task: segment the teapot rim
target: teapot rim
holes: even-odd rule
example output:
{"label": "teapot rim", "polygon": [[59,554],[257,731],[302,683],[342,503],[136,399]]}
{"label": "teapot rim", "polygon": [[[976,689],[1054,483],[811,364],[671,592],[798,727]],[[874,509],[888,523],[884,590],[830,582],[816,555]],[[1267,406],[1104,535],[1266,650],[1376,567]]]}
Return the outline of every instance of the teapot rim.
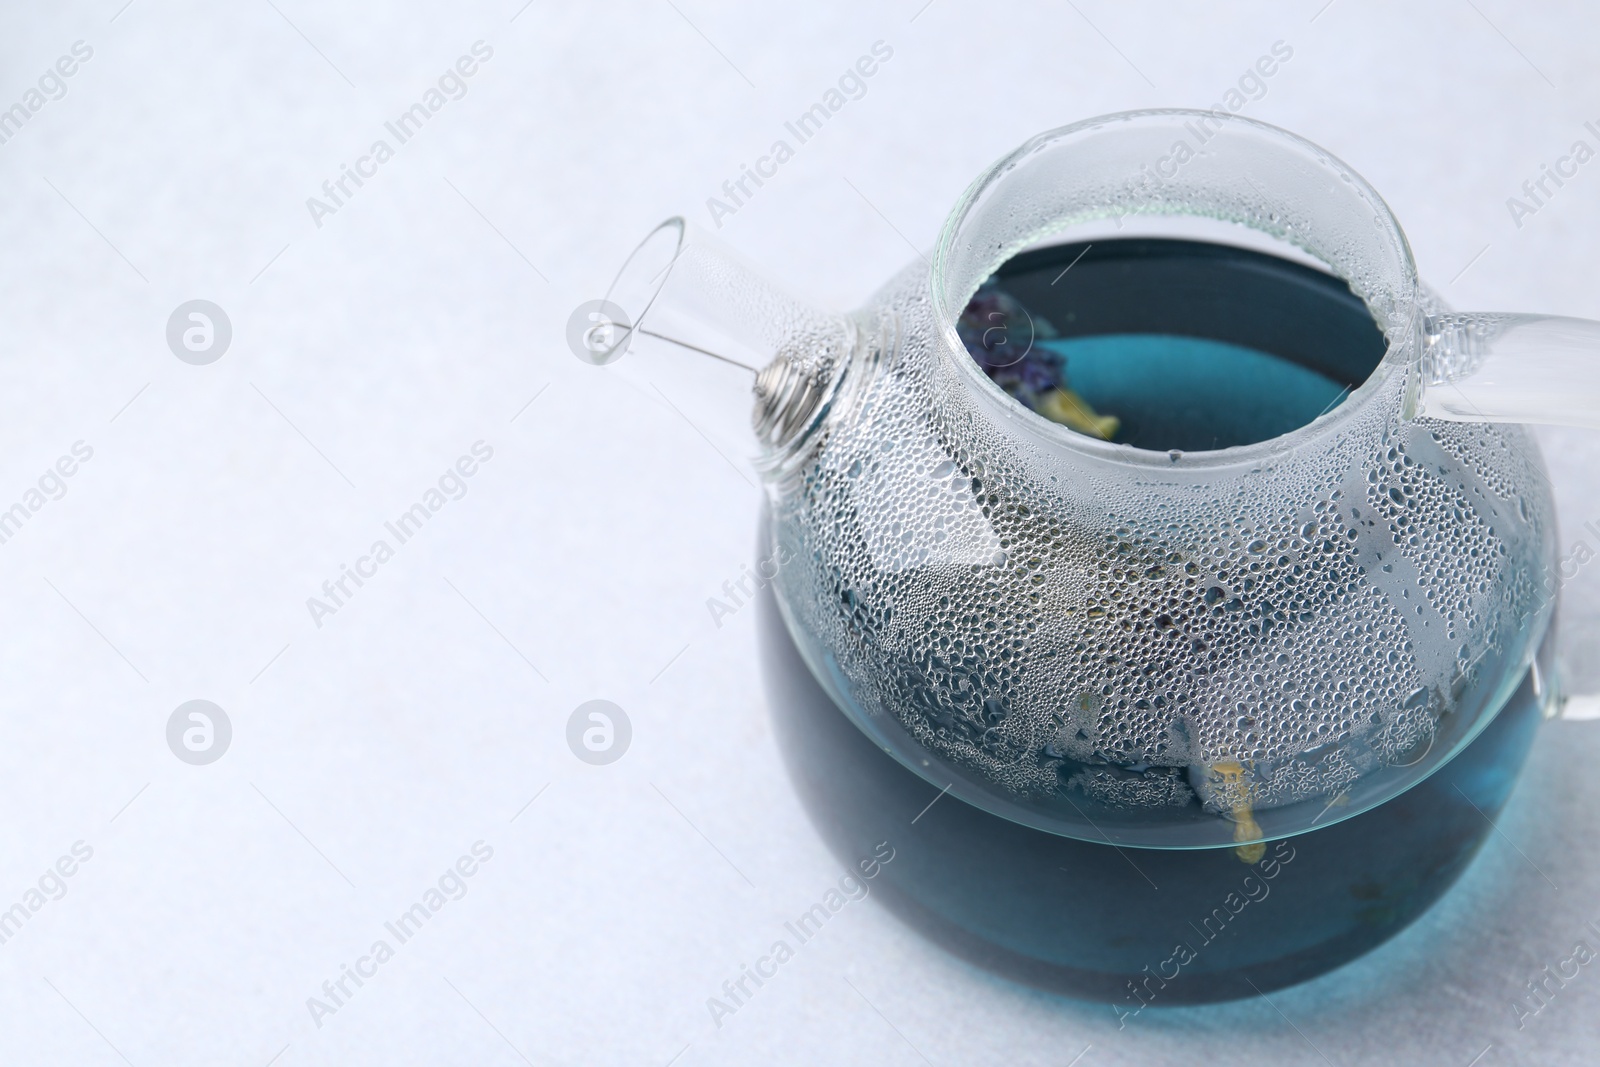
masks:
{"label": "teapot rim", "polygon": [[[1403,387],[1400,416],[1409,420],[1417,414],[1421,383],[1422,293],[1414,258],[1401,226],[1386,202],[1354,168],[1318,145],[1281,127],[1227,112],[1184,108],[1149,108],[1104,114],[1041,132],[987,167],[967,188],[947,216],[934,248],[927,276],[930,305],[944,354],[991,405],[999,404],[1006,415],[1022,414],[1010,421],[1043,445],[1121,464],[1166,469],[1218,469],[1253,465],[1303,448],[1334,433],[1373,400],[1396,374],[1409,375]],[[955,328],[959,310],[951,298],[954,249],[975,207],[1030,157],[1047,149],[1118,123],[1191,123],[1202,119],[1258,132],[1268,140],[1332,168],[1375,210],[1374,221],[1395,252],[1388,266],[1396,281],[1385,322],[1373,315],[1386,337],[1386,352],[1368,377],[1327,412],[1287,433],[1249,444],[1193,451],[1158,451],[1099,439],[1046,419],[1004,391],[970,357]],[[1048,231],[1003,252],[983,276],[1044,236]],[[1285,236],[1235,217],[1226,220],[1283,240]],[[1301,247],[1339,276],[1315,250]],[[959,296],[963,308],[971,292]],[[972,292],[984,277],[971,280]],[[1185,212],[1159,213],[1182,218]]]}

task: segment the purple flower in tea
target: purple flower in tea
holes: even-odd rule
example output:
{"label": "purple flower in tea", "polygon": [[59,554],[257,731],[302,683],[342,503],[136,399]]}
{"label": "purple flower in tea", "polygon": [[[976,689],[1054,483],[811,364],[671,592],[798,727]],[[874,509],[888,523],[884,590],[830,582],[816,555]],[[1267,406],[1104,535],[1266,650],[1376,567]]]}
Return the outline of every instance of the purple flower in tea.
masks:
{"label": "purple flower in tea", "polygon": [[1115,435],[1120,421],[1114,417],[1097,415],[1090,406],[1068,388],[1067,357],[1050,347],[1038,345],[1037,340],[1057,338],[1057,332],[1047,320],[1034,316],[991,278],[982,284],[957,321],[957,332],[968,352],[998,386],[1031,410],[1080,432],[1108,440]]}

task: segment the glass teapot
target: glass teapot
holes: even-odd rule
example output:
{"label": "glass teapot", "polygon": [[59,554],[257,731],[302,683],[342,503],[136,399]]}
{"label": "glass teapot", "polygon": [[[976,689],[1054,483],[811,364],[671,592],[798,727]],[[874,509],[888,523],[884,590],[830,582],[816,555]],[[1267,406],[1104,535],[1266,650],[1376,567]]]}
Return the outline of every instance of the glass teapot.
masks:
{"label": "glass teapot", "polygon": [[[1522,687],[1548,716],[1565,700],[1553,671],[1556,535],[1551,493],[1528,422],[1600,426],[1600,324],[1550,316],[1450,313],[1420,282],[1402,229],[1373,189],[1337,158],[1282,129],[1223,113],[1163,109],[1100,117],[1039,135],[996,163],[960,197],[929,260],[912,264],[857,313],[829,316],[787,297],[677,218],[648,236],[619,274],[586,350],[601,364],[619,356],[637,334],[756,368],[754,426],[770,513],[765,557],[785,624],[816,679],[862,732],[929,784],[1002,819],[1071,839],[1157,849],[1231,848],[1244,863],[1258,862],[1268,842],[1351,818],[1401,794],[1466,748]],[[1101,415],[1061,378],[1042,405],[1001,372],[1033,354],[1077,380],[1099,373],[1072,333],[1103,336],[1198,334],[1217,344],[1271,349],[1259,336],[1293,337],[1302,363],[1347,386],[1320,412],[1207,448],[1151,435],[1130,444],[1107,430],[1139,417]],[[1126,348],[1096,356],[1127,384],[1177,372]],[[1357,325],[1294,311],[1313,288],[1356,314]],[[1243,405],[1246,386],[1277,387],[1248,369],[1205,403]],[[1187,249],[1198,260],[1178,275],[1139,271]],[[1017,276],[1015,264],[1063,268],[1050,284]],[[1039,315],[1034,294],[1075,291]]]}

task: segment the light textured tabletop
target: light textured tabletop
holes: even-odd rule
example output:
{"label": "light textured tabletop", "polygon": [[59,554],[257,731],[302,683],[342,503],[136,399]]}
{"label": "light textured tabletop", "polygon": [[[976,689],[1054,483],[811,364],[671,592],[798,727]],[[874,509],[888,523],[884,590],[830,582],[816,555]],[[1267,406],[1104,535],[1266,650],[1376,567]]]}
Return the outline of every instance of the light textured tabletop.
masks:
{"label": "light textured tabletop", "polygon": [[[1173,5],[895,0],[758,7],[685,0],[580,5],[524,1],[319,5],[299,0],[73,0],[0,13],[0,504],[24,506],[0,547],[6,640],[0,644],[0,907],[25,906],[0,948],[0,1064],[1019,1064],[1589,1064],[1600,1058],[1600,967],[1588,966],[1519,1031],[1513,1006],[1539,970],[1600,939],[1600,866],[1594,846],[1600,723],[1549,723],[1503,822],[1461,884],[1414,928],[1357,964],[1264,1001],[1145,1014],[1120,1033],[1109,1006],[1061,1000],[989,976],[929,945],[871,898],[851,906],[736,1015],[714,1022],[705,1002],[840,874],[787,782],[761,695],[752,611],[714,620],[705,604],[752,559],[759,504],[737,375],[643,358],[596,370],[567,351],[565,325],[652,224],[683,211],[803,297],[839,310],[855,305],[933,239],[952,201],[982,168],[1035,132],[1110,110],[1217,103],[1277,41],[1293,50],[1242,112],[1296,130],[1346,159],[1380,190],[1402,220],[1424,273],[1455,307],[1599,316],[1600,162],[1589,162],[1529,214],[1506,203],[1600,121],[1600,22],[1585,4],[1470,0]],[[892,54],[828,122],[731,213],[706,206],[878,42]],[[1544,432],[1567,543],[1600,546],[1600,437]],[[1564,588],[1568,672],[1577,688],[1600,689],[1600,567],[1582,567]],[[592,698],[624,708],[633,737],[616,763],[590,767],[568,749],[567,718]],[[197,698],[222,708],[232,732],[222,759],[192,766],[168,748],[174,709]],[[176,359],[167,320],[188,300],[211,300],[232,324],[227,350],[205,366]],[[388,928],[432,890],[442,903],[402,940]],[[389,531],[420,502],[429,518]]]}

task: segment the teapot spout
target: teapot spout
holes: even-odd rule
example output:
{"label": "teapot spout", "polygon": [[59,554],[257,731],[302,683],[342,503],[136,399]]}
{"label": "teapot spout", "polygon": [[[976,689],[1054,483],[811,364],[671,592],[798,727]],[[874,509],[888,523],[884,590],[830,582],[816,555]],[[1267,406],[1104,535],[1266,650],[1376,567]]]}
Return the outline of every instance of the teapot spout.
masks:
{"label": "teapot spout", "polygon": [[819,311],[783,292],[718,241],[675,216],[652,231],[623,265],[605,298],[623,317],[617,350],[635,338],[666,342],[754,373],[752,425],[761,446],[770,453],[784,451],[816,424],[855,344],[858,330],[849,318]]}

